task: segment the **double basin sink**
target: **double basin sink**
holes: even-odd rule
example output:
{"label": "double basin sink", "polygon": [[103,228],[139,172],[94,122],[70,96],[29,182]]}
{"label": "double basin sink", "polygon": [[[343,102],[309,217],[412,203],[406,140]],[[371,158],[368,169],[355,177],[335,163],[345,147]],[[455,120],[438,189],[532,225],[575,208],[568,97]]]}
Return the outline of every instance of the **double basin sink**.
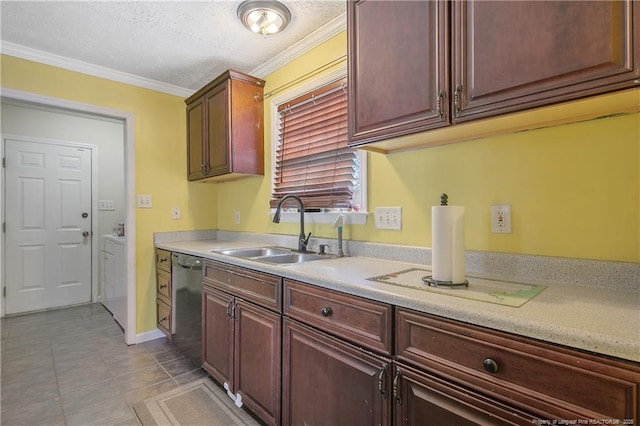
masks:
{"label": "double basin sink", "polygon": [[221,254],[258,261],[276,264],[288,264],[303,263],[316,260],[324,260],[337,258],[336,254],[325,254],[309,252],[299,252],[283,247],[260,247],[256,248],[232,249],[217,251],[216,252]]}

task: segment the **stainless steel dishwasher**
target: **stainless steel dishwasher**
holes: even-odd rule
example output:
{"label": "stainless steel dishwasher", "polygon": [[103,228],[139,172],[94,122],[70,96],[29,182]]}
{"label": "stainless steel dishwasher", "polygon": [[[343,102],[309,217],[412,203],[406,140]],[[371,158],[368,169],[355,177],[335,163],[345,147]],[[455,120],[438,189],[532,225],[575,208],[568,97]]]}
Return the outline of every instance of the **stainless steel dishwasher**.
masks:
{"label": "stainless steel dishwasher", "polygon": [[202,281],[202,258],[174,252],[172,256],[173,271],[172,269],[173,298],[175,305],[175,309],[173,313],[174,323],[174,333],[172,341],[176,347],[183,355],[191,360],[197,368],[201,366],[201,313]]}

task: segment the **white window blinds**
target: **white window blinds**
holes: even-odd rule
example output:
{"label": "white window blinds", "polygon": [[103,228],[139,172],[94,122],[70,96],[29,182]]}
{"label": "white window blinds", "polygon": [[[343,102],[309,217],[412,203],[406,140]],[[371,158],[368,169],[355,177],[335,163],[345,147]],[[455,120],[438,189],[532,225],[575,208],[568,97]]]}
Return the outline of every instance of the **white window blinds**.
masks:
{"label": "white window blinds", "polygon": [[358,157],[354,149],[347,147],[347,109],[346,78],[299,97],[278,107],[278,138],[277,142],[274,187],[270,207],[275,207],[280,199],[286,194],[295,194],[302,198],[306,209],[339,208],[357,208],[353,203],[354,186],[358,184]]}

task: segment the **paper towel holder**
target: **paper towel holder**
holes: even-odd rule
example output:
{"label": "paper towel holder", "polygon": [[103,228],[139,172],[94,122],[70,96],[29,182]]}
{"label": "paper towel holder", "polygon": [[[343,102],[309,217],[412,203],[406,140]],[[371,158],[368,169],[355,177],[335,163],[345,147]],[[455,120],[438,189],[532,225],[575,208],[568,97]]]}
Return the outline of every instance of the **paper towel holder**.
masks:
{"label": "paper towel holder", "polygon": [[[443,287],[468,287],[469,283],[468,280],[463,280],[465,281],[459,283],[455,283],[451,281],[442,281],[433,279],[433,276],[422,276],[422,281],[426,283],[430,286]],[[442,193],[440,198],[441,206],[448,206],[448,196],[446,193]]]}
{"label": "paper towel holder", "polygon": [[423,278],[422,276],[422,281],[426,283],[430,286],[441,287],[468,287],[469,283],[468,280],[464,280],[464,282],[458,283],[454,283],[451,281],[443,281],[435,280],[430,276],[424,276]]}

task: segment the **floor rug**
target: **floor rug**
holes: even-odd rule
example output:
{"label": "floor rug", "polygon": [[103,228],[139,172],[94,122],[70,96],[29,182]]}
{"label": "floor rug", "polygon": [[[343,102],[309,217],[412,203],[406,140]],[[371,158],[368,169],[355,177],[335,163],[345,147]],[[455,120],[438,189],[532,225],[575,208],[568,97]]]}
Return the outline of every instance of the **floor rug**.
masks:
{"label": "floor rug", "polygon": [[134,404],[133,407],[143,426],[160,426],[169,425],[192,426],[221,426],[244,425],[258,425],[260,424],[242,409],[237,408],[225,392],[208,378],[205,378]]}

